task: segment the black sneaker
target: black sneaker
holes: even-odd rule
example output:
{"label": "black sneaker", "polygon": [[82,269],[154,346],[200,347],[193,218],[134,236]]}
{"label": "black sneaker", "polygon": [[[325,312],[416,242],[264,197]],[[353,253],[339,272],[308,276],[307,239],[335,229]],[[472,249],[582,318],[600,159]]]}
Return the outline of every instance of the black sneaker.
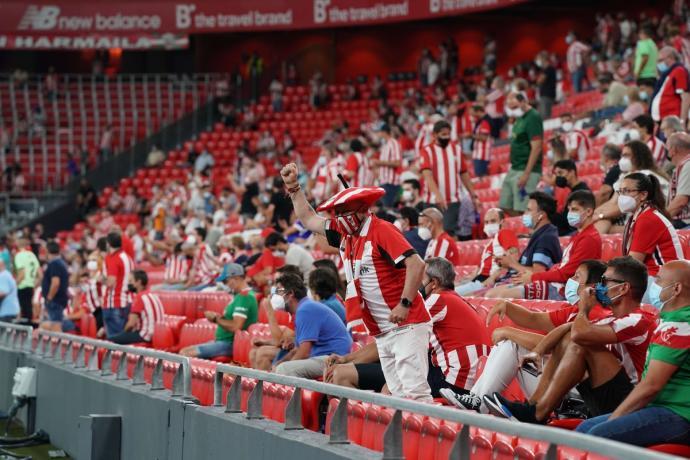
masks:
{"label": "black sneaker", "polygon": [[479,397],[471,393],[463,394],[458,394],[448,388],[439,389],[439,393],[451,404],[461,409],[479,411],[481,405],[481,401]]}
{"label": "black sneaker", "polygon": [[489,413],[495,416],[502,418],[511,418],[503,411],[501,403],[495,399],[494,395],[485,395],[482,399],[482,403],[487,409]]}
{"label": "black sneaker", "polygon": [[522,403],[510,401],[505,398],[498,393],[494,393],[493,398],[500,408],[500,412],[507,418],[525,423],[540,424],[545,424],[547,420],[541,421],[536,419],[536,405],[527,403]]}

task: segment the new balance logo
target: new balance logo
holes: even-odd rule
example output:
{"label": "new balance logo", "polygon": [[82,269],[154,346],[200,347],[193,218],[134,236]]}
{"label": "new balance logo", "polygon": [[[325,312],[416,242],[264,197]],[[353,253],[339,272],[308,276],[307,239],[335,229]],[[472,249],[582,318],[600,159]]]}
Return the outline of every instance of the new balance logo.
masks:
{"label": "new balance logo", "polygon": [[60,8],[56,6],[45,6],[29,5],[17,28],[23,30],[47,30],[54,29],[57,24],[57,20],[60,13]]}

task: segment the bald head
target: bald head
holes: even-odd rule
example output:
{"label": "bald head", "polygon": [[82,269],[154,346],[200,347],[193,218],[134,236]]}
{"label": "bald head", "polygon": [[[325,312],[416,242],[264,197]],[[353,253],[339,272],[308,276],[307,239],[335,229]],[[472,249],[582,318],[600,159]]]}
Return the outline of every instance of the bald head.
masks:
{"label": "bald head", "polygon": [[433,238],[438,237],[443,231],[443,215],[439,209],[432,207],[428,208],[421,212],[420,216],[419,221],[420,226],[429,228],[431,232]]}
{"label": "bald head", "polygon": [[432,207],[424,210],[421,214],[423,216],[428,218],[433,222],[442,222],[443,218],[443,215],[439,209]]}
{"label": "bald head", "polygon": [[690,297],[690,261],[684,260],[677,260],[666,263],[662,266],[659,273],[659,278],[667,281],[670,283],[679,283],[683,286],[683,290],[687,290],[686,295]]}
{"label": "bald head", "polygon": [[690,152],[690,135],[683,132],[678,132],[671,135],[667,142],[668,153],[673,163],[677,165],[679,161],[685,158]]}
{"label": "bald head", "polygon": [[664,60],[671,60],[675,62],[680,61],[680,55],[676,49],[670,46],[663,46],[659,52],[658,58],[660,61]]}

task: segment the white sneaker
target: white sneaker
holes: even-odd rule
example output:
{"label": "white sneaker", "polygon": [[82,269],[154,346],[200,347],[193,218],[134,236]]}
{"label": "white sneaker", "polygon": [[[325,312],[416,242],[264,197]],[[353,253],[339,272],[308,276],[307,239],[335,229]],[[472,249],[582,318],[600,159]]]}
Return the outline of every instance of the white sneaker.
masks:
{"label": "white sneaker", "polygon": [[479,411],[482,402],[480,398],[472,393],[462,394],[458,394],[449,388],[444,388],[439,390],[439,393],[451,404],[460,409],[467,410]]}

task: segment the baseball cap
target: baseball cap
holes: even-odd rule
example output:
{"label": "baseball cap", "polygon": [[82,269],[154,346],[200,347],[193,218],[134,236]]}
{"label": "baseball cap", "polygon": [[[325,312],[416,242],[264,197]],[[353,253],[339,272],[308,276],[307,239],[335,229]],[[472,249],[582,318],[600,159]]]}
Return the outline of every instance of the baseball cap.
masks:
{"label": "baseball cap", "polygon": [[244,276],[245,274],[244,268],[240,265],[235,263],[227,263],[223,268],[221,274],[217,277],[216,282],[223,282],[227,280],[227,279],[231,277]]}

